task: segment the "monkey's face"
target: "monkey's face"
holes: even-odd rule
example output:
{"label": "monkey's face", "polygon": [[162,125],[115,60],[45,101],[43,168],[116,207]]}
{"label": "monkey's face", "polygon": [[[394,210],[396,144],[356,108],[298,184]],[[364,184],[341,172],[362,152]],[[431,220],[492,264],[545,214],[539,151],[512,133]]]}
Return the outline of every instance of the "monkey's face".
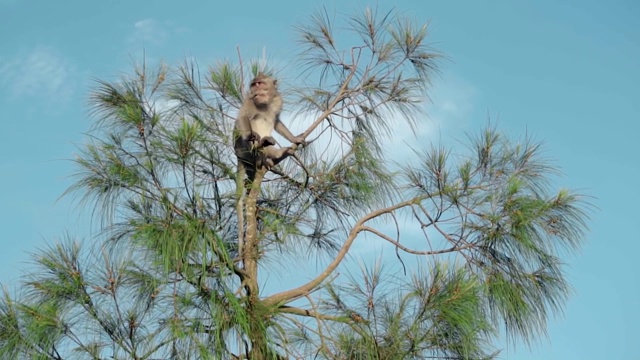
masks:
{"label": "monkey's face", "polygon": [[276,81],[268,77],[257,77],[251,82],[250,89],[250,94],[253,101],[256,106],[265,106],[270,104],[276,92],[275,82]]}

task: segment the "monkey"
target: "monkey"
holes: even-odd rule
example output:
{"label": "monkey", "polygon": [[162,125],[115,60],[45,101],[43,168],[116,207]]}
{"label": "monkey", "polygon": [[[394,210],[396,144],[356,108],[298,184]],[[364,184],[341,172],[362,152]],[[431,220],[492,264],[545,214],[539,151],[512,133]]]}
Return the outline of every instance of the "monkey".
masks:
{"label": "monkey", "polygon": [[247,173],[248,179],[252,180],[256,170],[264,166],[270,168],[292,153],[295,147],[275,148],[276,142],[271,134],[274,130],[297,146],[305,144],[304,138],[300,136],[294,136],[280,119],[280,113],[282,109],[283,101],[277,89],[277,80],[260,72],[251,82],[249,92],[245,98],[236,119],[234,133],[234,148],[238,161],[238,168],[242,166]]}
{"label": "monkey", "polygon": [[[260,72],[251,82],[248,94],[245,97],[236,119],[234,130],[234,149],[238,162],[238,172],[236,182],[236,189],[237,203],[236,208],[238,215],[238,256],[243,259],[244,235],[244,216],[243,195],[247,188],[247,183],[252,183],[255,178],[256,171],[264,167],[270,169],[289,155],[296,156],[293,152],[297,146],[307,144],[302,136],[294,136],[280,119],[283,101],[277,89],[277,80]],[[282,148],[275,148],[276,142],[272,135],[274,130],[291,142],[293,146]],[[245,183],[245,173],[247,178]]]}

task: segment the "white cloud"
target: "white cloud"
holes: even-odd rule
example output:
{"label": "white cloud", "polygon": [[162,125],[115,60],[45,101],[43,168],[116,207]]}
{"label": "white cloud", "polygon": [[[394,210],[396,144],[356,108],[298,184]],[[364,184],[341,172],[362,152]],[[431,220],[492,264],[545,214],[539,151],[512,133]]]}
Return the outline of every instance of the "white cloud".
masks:
{"label": "white cloud", "polygon": [[73,95],[72,75],[74,71],[72,66],[52,47],[40,45],[30,50],[24,50],[10,58],[0,60],[0,78],[13,96],[18,97],[24,96],[39,97],[46,97],[51,101],[66,101]]}
{"label": "white cloud", "polygon": [[148,44],[160,45],[166,41],[168,36],[168,33],[165,26],[162,25],[156,20],[148,18],[135,22],[133,33],[128,40],[128,42],[133,44],[142,43],[143,45]]}
{"label": "white cloud", "polygon": [[161,113],[168,112],[175,110],[180,104],[180,101],[171,99],[166,99],[162,98],[155,101],[154,102],[152,106],[153,110],[153,111]]}
{"label": "white cloud", "polygon": [[457,127],[465,124],[469,122],[474,108],[478,91],[473,85],[463,80],[452,75],[447,75],[445,79],[434,84],[432,94],[432,103],[426,107],[427,112],[433,120],[437,123],[439,127]]}
{"label": "white cloud", "polygon": [[[406,164],[408,159],[412,159],[416,156],[414,150],[418,151],[428,149],[431,144],[439,145],[444,139],[443,133],[466,127],[472,120],[477,94],[476,88],[468,82],[453,76],[447,76],[447,79],[435,84],[430,92],[431,102],[424,105],[424,115],[418,115],[417,122],[414,132],[407,121],[397,113],[389,115],[385,120],[392,131],[391,137],[380,142],[384,148],[384,154],[387,160]],[[323,159],[333,159],[340,156],[347,150],[336,134],[330,135],[326,133],[314,142],[314,147]],[[282,115],[282,119],[294,134],[298,134],[305,130],[316,118],[307,114],[297,118],[287,111],[288,106],[285,101],[285,110]],[[308,139],[315,139],[320,133],[321,126],[310,135]],[[284,145],[289,145],[287,141],[276,135],[277,140]]]}
{"label": "white cloud", "polygon": [[455,77],[447,76],[447,79],[433,85],[430,96],[432,101],[424,106],[426,115],[419,119],[414,134],[409,126],[404,120],[397,118],[391,120],[391,128],[395,131],[389,142],[387,155],[394,159],[402,159],[415,154],[408,148],[419,149],[428,148],[431,143],[436,145],[440,143],[442,133],[451,128],[464,128],[471,120],[475,106],[477,91],[471,84]]}

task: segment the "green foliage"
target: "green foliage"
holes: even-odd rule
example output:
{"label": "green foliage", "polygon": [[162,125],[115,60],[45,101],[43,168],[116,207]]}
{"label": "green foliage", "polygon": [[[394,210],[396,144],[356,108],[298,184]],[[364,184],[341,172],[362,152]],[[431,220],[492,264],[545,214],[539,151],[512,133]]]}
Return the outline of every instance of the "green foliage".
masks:
{"label": "green foliage", "polygon": [[[93,216],[103,225],[92,247],[67,239],[34,255],[36,266],[16,293],[5,291],[0,303],[0,357],[4,359],[274,359],[297,358],[352,359],[491,359],[497,354],[493,347],[500,334],[531,342],[545,332],[548,317],[561,311],[569,291],[559,258],[578,249],[584,239],[588,205],[579,194],[554,188],[551,175],[558,173],[540,154],[540,144],[526,138],[513,142],[491,126],[470,139],[467,153],[442,147],[415,150],[410,159],[392,159],[397,166],[385,163],[385,146],[397,125],[419,128],[427,92],[440,55],[427,46],[428,28],[402,16],[369,10],[335,24],[324,11],[311,16],[311,21],[299,27],[301,78],[285,95],[285,124],[293,115],[309,125],[303,135],[309,144],[245,188],[236,189],[236,161],[232,146],[233,123],[248,79],[259,72],[278,74],[259,62],[220,62],[201,75],[196,64],[187,62],[175,68],[160,64],[153,70],[145,63],[117,82],[98,81],[90,97],[96,127],[77,157],[76,183],[67,191],[93,207]],[[404,257],[418,266],[407,274],[388,270],[389,255],[347,280],[356,240],[367,248],[373,240],[392,247],[404,268]],[[362,41],[344,47],[332,31],[347,27]],[[270,280],[301,274],[298,287],[284,289]],[[238,225],[237,194],[245,196],[245,227]],[[316,259],[316,268],[308,266],[308,258]],[[243,237],[245,252],[240,251],[239,237]]]}
{"label": "green foliage", "polygon": [[[387,278],[378,263],[374,269],[363,269],[361,278],[353,278],[349,284],[328,288],[331,300],[324,303],[325,312],[344,315],[353,321],[343,325],[336,324],[326,328],[329,334],[324,337],[325,345],[320,354],[322,358],[359,359],[405,359],[446,358],[478,359],[492,357],[484,353],[494,329],[487,320],[482,301],[483,284],[465,268],[436,264],[426,271],[418,271],[410,278]],[[315,339],[302,338],[303,333],[297,332],[299,342],[309,342]]]}

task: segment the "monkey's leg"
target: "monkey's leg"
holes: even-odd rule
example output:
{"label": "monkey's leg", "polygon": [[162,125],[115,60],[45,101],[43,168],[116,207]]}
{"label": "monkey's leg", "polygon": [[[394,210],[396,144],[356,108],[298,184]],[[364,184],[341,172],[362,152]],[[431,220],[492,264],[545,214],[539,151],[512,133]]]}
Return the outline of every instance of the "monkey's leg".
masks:
{"label": "monkey's leg", "polygon": [[286,149],[282,148],[277,148],[273,146],[268,146],[261,149],[261,151],[264,159],[262,164],[268,168],[272,167],[276,164],[276,160],[282,158],[286,152]]}
{"label": "monkey's leg", "polygon": [[[255,177],[256,150],[253,149],[255,145],[260,142],[258,133],[251,132],[250,137],[250,140],[244,140],[240,136],[236,140],[234,146],[235,153],[237,157],[237,163],[238,172],[243,171],[251,183]],[[257,136],[259,140],[251,140],[251,139]],[[244,177],[242,180],[244,181]]]}
{"label": "monkey's leg", "polygon": [[276,145],[276,143],[275,139],[271,136],[265,136],[260,139],[260,146],[262,147],[266,147]]}
{"label": "monkey's leg", "polygon": [[265,159],[263,164],[269,168],[274,166],[283,160],[287,157],[294,154],[294,149],[291,147],[277,148],[273,146],[269,146],[262,149],[263,154]]}
{"label": "monkey's leg", "polygon": [[287,156],[292,154],[293,152],[291,148],[290,147],[278,148],[277,148],[273,146],[268,146],[263,149],[264,154],[268,157],[272,159],[277,160],[283,159]]}

